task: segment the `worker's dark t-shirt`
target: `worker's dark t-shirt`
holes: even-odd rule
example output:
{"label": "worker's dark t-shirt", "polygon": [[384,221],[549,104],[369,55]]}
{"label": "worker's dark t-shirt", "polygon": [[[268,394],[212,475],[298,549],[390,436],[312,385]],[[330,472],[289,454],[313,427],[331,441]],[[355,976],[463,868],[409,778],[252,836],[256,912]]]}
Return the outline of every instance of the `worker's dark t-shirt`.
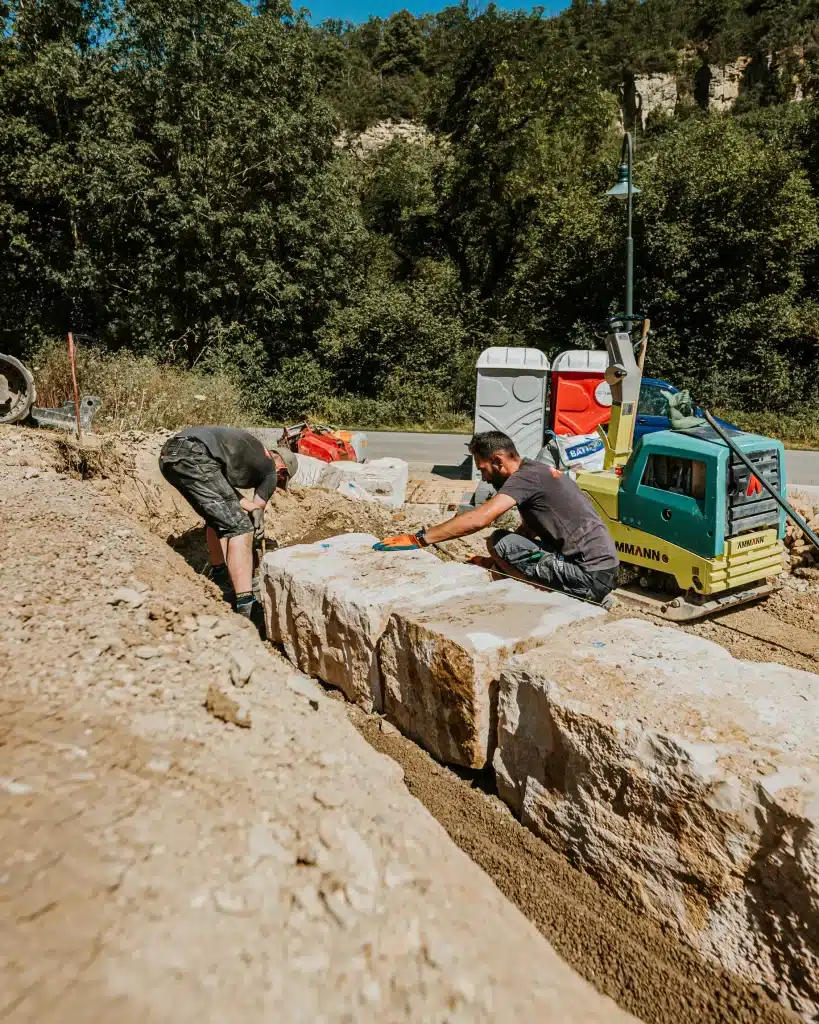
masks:
{"label": "worker's dark t-shirt", "polygon": [[277,474],[275,463],[267,455],[261,441],[248,431],[235,428],[202,426],[186,428],[179,436],[195,439],[201,442],[216,461],[220,463],[225,479],[236,489],[253,489],[260,499],[268,501],[276,488]]}
{"label": "worker's dark t-shirt", "polygon": [[592,571],[615,569],[620,562],[613,540],[588,498],[568,475],[545,465],[528,459],[523,459],[519,468],[504,483],[498,492],[515,499],[522,521],[536,537],[562,554],[564,558],[581,564],[586,569]]}

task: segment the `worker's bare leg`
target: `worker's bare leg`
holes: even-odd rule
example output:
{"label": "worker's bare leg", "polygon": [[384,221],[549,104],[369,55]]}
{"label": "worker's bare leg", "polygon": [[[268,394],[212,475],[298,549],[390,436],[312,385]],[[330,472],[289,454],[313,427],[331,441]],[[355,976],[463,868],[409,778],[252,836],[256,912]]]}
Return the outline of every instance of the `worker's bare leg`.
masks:
{"label": "worker's bare leg", "polygon": [[253,540],[253,533],[249,532],[239,536],[230,538],[226,542],[226,560],[229,574],[236,596],[252,592],[253,556],[252,544]]}
{"label": "worker's bare leg", "polygon": [[210,564],[214,567],[224,564],[226,559],[227,539],[220,539],[213,528],[209,526],[206,529],[206,540]]}

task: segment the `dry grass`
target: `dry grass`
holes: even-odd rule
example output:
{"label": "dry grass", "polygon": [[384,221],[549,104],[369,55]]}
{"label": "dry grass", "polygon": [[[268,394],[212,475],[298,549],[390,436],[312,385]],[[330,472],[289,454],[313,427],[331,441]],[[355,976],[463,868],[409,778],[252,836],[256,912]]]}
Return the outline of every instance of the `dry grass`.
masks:
{"label": "dry grass", "polygon": [[312,411],[309,418],[311,422],[328,423],[343,429],[364,429],[394,431],[472,434],[473,428],[471,417],[444,407],[415,416],[411,408],[407,409],[398,401],[377,400],[346,395],[341,397],[329,396]]}
{"label": "dry grass", "polygon": [[[102,406],[94,420],[94,431],[107,431],[177,429],[186,426],[206,423],[229,425],[247,423],[251,417],[238,386],[226,375],[204,373],[161,364],[147,357],[139,357],[127,352],[109,353],[96,348],[79,345],[76,350],[79,393],[101,398]],[[70,368],[65,342],[54,342],[41,349],[29,363],[37,385],[37,404],[41,406],[58,406],[74,397]]]}
{"label": "dry grass", "polygon": [[819,410],[811,409],[803,409],[786,414],[778,413],[756,412],[749,413],[733,410],[721,410],[716,414],[744,430],[762,435],[781,439],[786,447],[801,449],[819,449]]}

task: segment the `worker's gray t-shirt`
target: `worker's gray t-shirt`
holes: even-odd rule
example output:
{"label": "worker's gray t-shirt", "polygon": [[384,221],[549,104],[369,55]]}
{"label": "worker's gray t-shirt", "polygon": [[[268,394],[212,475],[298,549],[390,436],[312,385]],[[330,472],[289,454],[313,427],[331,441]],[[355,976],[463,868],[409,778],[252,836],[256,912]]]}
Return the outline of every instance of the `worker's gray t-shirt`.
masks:
{"label": "worker's gray t-shirt", "polygon": [[504,483],[498,492],[515,499],[522,520],[535,537],[557,550],[568,560],[582,564],[585,569],[593,571],[615,569],[619,563],[617,552],[612,538],[588,498],[568,475],[550,467],[528,459],[523,459],[519,468]]}
{"label": "worker's gray t-shirt", "polygon": [[275,463],[266,453],[263,443],[250,432],[236,428],[205,426],[185,428],[179,436],[195,439],[201,442],[213,458],[220,463],[224,475],[230,485],[237,489],[253,489],[260,499],[268,501],[276,488],[277,474]]}

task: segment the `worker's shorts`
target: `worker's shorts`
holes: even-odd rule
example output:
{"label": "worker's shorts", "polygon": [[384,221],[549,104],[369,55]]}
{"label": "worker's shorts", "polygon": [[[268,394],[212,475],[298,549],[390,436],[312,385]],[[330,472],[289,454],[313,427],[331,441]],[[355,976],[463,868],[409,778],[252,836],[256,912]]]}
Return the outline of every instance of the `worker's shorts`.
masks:
{"label": "worker's shorts", "polygon": [[232,538],[253,532],[253,527],[249,514],[241,507],[240,497],[224,476],[221,466],[213,457],[202,442],[194,438],[172,437],[166,442],[161,451],[159,460],[160,470],[164,478],[181,493],[197,513],[220,538]]}
{"label": "worker's shorts", "polygon": [[534,583],[540,582],[547,587],[564,592],[570,596],[601,604],[618,583],[618,569],[604,570],[587,570],[579,563],[566,559],[557,551],[514,532],[499,530],[492,535],[490,542],[492,549],[497,556]]}

